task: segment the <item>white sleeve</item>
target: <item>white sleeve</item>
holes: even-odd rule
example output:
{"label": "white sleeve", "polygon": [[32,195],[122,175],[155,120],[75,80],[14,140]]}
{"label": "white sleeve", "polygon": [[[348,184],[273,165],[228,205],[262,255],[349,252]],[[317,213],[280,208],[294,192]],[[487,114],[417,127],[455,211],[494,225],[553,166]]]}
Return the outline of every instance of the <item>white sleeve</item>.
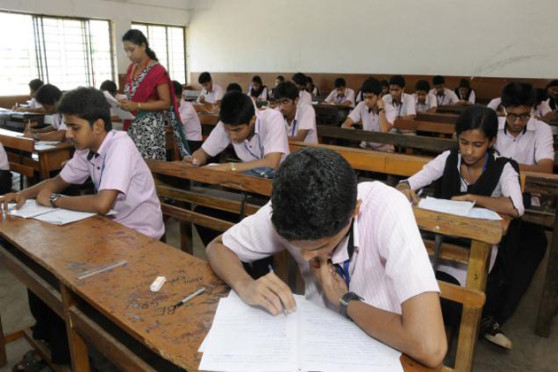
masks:
{"label": "white sleeve", "polygon": [[286,155],[289,154],[289,150],[288,137],[285,128],[285,121],[282,115],[278,111],[272,110],[267,110],[271,112],[266,117],[266,124],[265,135],[262,135],[263,157],[271,153],[281,153]]}
{"label": "white sleeve", "polygon": [[475,104],[476,102],[476,95],[474,91],[472,90],[469,97],[468,102],[472,103],[470,104]]}
{"label": "white sleeve", "polygon": [[222,100],[222,99],[224,95],[223,89],[221,86],[217,85],[216,85],[214,89],[215,89],[215,102]]}
{"label": "white sleeve", "polygon": [[299,129],[306,130],[316,130],[316,117],[315,110],[312,106],[308,105],[305,105],[305,107],[299,119],[300,121],[298,124]]}
{"label": "white sleeve", "polygon": [[347,88],[347,92],[348,92],[347,96],[346,101],[350,101],[352,106],[354,107],[355,103],[355,95],[354,90]]}
{"label": "white sleeve", "polygon": [[325,101],[329,103],[334,102],[334,98],[335,96],[336,90],[332,90],[326,98]]}
{"label": "white sleeve", "polygon": [[425,165],[423,167],[421,170],[406,180],[409,184],[410,188],[415,191],[429,185],[433,182],[437,180],[442,177],[443,173],[446,163],[446,161],[451,151],[448,150],[439,155]]}
{"label": "white sleeve", "polygon": [[262,92],[259,96],[258,99],[263,101],[267,101],[268,98],[267,87],[264,87],[263,91]]}
{"label": "white sleeve", "polygon": [[397,118],[397,112],[395,108],[391,104],[387,103],[385,103],[385,115],[387,120],[390,124],[392,126],[394,125],[395,121]]}
{"label": "white sleeve", "polygon": [[501,187],[503,197],[509,197],[520,216],[524,214],[523,196],[522,193],[519,176],[518,174],[509,162],[504,166],[499,180]]}
{"label": "white sleeve", "polygon": [[539,120],[538,126],[535,132],[535,162],[539,163],[538,162],[543,159],[550,159],[554,161],[555,155],[554,157],[553,136],[552,131],[549,125],[540,121]]}
{"label": "white sleeve", "polygon": [[364,102],[362,100],[350,113],[348,116],[353,122],[354,123],[358,123],[362,121],[361,113],[363,108],[361,107],[364,106]]}
{"label": "white sleeve", "polygon": [[458,102],[459,100],[459,98],[457,96],[453,91],[448,89],[449,95],[449,104],[454,104]]}
{"label": "white sleeve", "polygon": [[437,107],[437,101],[436,96],[430,93],[427,95],[427,99],[430,100],[430,104],[429,106],[430,108],[434,108]]}
{"label": "white sleeve", "polygon": [[411,115],[416,115],[416,104],[415,100],[413,96],[409,95],[410,99],[408,99],[408,106],[406,112],[406,116]]}
{"label": "white sleeve", "polygon": [[541,116],[545,116],[547,114],[552,111],[552,110],[548,102],[549,101],[542,101],[538,107],[539,112],[540,111]]}
{"label": "white sleeve", "polygon": [[224,124],[220,121],[211,132],[208,137],[202,145],[202,149],[210,156],[213,157],[220,153],[230,144],[230,140],[224,128]]}

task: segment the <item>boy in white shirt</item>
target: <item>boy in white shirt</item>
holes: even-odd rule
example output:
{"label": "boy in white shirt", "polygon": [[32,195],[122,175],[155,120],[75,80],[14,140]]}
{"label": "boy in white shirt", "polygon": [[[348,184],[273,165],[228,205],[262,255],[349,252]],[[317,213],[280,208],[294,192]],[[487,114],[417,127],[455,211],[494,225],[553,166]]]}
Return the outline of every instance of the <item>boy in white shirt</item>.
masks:
{"label": "boy in white shirt", "polygon": [[38,89],[36,96],[37,102],[41,104],[46,115],[45,118],[45,122],[48,118],[52,119],[50,125],[41,129],[36,129],[26,128],[24,135],[25,137],[32,138],[36,141],[56,141],[60,142],[65,140],[67,126],[63,122],[62,116],[56,112],[56,105],[62,96],[62,92],[55,86],[50,84],[45,84]]}
{"label": "boy in white shirt", "polygon": [[416,84],[414,98],[415,98],[416,112],[420,113],[427,112],[431,112],[436,110],[437,104],[435,96],[430,92],[430,84],[425,80],[419,80]]}
{"label": "boy in white shirt", "polygon": [[201,147],[202,141],[202,130],[200,120],[192,103],[187,101],[182,98],[183,88],[181,84],[177,81],[172,81],[176,99],[178,103],[178,110],[180,115],[180,119],[183,125],[186,138],[191,152],[195,151]]}
{"label": "boy in white shirt", "polygon": [[199,76],[198,81],[203,87],[197,102],[201,104],[210,104],[219,105],[224,95],[222,87],[218,85],[213,83],[212,78],[209,72],[204,72]]}
{"label": "boy in white shirt", "polygon": [[299,95],[300,103],[305,103],[311,105],[312,103],[312,95],[305,90],[307,81],[306,76],[302,73],[298,73],[294,74],[291,80],[299,90]]}
{"label": "boy in white shirt", "polygon": [[318,140],[316,126],[316,116],[314,108],[310,105],[300,103],[298,94],[299,94],[297,87],[292,82],[286,82],[278,85],[275,90],[275,98],[279,104],[278,108],[285,120],[285,126],[289,140],[298,141],[302,141],[306,143],[318,144]]}
{"label": "boy in white shirt", "polygon": [[355,108],[355,95],[354,90],[346,87],[346,83],[345,79],[340,77],[335,80],[334,85],[335,90],[332,90],[325,100],[325,102],[347,107]]}
{"label": "boy in white shirt", "polygon": [[452,105],[458,103],[459,99],[455,93],[451,90],[445,87],[445,77],[437,75],[433,77],[433,84],[434,88],[430,91],[435,97],[437,101],[437,106],[448,105]]}
{"label": "boy in white shirt", "polygon": [[396,75],[391,77],[389,84],[390,93],[381,98],[388,104],[391,104],[394,108],[396,112],[397,118],[412,120],[416,117],[415,100],[410,94],[405,93],[405,79],[400,75]]}

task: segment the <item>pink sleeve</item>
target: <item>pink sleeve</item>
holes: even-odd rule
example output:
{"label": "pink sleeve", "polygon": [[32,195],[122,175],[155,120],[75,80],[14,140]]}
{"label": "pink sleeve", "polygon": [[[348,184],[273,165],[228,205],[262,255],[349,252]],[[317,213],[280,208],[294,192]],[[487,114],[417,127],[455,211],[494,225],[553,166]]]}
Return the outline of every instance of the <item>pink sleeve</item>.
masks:
{"label": "pink sleeve", "polygon": [[88,150],[83,150],[79,151],[75,151],[74,155],[70,161],[68,161],[60,173],[60,177],[66,182],[72,184],[82,184],[89,178],[90,174],[87,164],[86,155],[84,155],[88,153]]}

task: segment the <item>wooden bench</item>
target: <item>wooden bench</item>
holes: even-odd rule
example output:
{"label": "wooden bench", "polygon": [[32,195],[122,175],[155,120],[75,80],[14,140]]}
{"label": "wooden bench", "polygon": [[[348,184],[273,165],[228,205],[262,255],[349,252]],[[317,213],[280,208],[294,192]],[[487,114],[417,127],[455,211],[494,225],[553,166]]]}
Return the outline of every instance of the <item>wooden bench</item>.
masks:
{"label": "wooden bench", "polygon": [[437,122],[425,120],[416,118],[418,119],[413,120],[401,119],[397,119],[394,124],[394,128],[404,130],[413,130],[420,133],[420,132],[436,134],[440,137],[444,138],[453,136],[455,130],[454,123],[441,122]]}
{"label": "wooden bench", "polygon": [[445,123],[454,124],[458,116],[457,114],[451,113],[426,112],[421,113],[417,113],[416,120],[421,121],[427,121],[432,122]]}

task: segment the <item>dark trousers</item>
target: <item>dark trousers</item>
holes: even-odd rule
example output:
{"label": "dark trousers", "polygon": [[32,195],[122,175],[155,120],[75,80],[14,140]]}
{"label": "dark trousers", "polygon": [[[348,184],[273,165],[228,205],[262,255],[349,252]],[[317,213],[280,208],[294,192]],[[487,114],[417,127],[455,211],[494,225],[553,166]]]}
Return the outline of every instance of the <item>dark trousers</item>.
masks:
{"label": "dark trousers", "polygon": [[[263,259],[255,261],[251,263],[243,263],[245,270],[255,279],[267,274],[269,271],[269,265],[273,265],[273,257],[268,257]],[[233,213],[219,210],[201,206],[194,207],[195,212],[199,213],[220,219],[236,223],[240,221],[240,215]],[[222,233],[203,226],[195,225],[199,235],[205,247],[207,247],[209,243]]]}
{"label": "dark trousers", "polygon": [[540,262],[544,257],[548,243],[543,227],[534,224],[514,219],[510,224],[507,235],[502,240],[494,267],[488,278],[486,293],[486,302],[483,313],[484,316],[493,316],[500,324],[504,324],[511,316],[518,306],[522,297],[528,288]]}
{"label": "dark trousers", "polygon": [[12,190],[12,175],[10,171],[8,170],[0,170],[0,195],[2,195],[8,193]]}
{"label": "dark trousers", "polygon": [[32,328],[34,339],[46,341],[49,345],[51,352],[51,357],[54,364],[70,364],[70,355],[65,322],[39,298],[32,292],[28,290],[28,300],[30,309],[33,316],[36,320],[36,324]]}

